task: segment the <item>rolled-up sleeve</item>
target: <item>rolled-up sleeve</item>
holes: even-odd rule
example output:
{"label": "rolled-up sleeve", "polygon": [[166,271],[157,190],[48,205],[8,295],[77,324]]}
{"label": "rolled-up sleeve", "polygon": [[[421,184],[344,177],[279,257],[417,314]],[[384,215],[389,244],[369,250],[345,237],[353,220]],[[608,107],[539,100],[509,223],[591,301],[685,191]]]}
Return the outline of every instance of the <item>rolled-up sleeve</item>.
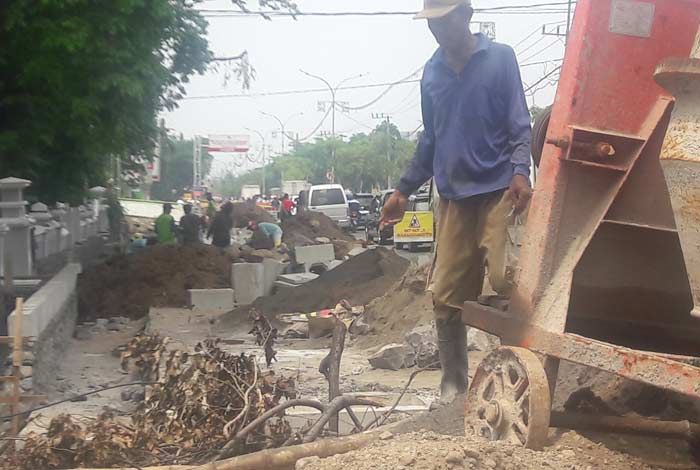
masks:
{"label": "rolled-up sleeve", "polygon": [[531,164],[530,146],[531,138],[531,124],[529,111],[527,105],[516,55],[512,49],[508,47],[507,63],[505,69],[504,83],[507,114],[507,122],[511,152],[511,161],[514,173],[529,177]]}
{"label": "rolled-up sleeve", "polygon": [[433,112],[433,105],[430,96],[424,88],[424,79],[421,83],[421,101],[423,125],[424,130],[419,138],[415,154],[403,176],[401,178],[397,188],[403,194],[408,195],[414,192],[429,179],[433,176],[433,165],[435,149],[435,138]]}

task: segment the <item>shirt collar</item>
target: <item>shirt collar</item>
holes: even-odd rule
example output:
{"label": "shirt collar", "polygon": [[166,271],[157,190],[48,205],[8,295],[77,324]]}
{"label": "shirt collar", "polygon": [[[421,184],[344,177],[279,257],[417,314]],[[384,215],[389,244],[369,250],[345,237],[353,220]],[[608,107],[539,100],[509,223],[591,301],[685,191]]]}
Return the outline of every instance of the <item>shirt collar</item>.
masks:
{"label": "shirt collar", "polygon": [[[487,36],[482,33],[475,33],[474,35],[477,39],[477,43],[473,55],[475,55],[481,52],[486,51],[489,49],[492,42]],[[444,57],[444,51],[442,47],[439,47],[435,55],[438,60],[446,65],[446,61]]]}

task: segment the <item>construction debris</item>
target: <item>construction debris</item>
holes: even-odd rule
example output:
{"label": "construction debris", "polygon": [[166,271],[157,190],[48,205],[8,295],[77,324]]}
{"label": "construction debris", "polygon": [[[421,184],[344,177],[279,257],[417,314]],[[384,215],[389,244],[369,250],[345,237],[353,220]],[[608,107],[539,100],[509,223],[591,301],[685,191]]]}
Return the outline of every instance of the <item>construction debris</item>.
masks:
{"label": "construction debris", "polygon": [[146,316],[150,307],[184,307],[188,305],[188,289],[205,289],[230,288],[231,264],[234,260],[230,254],[214,247],[203,245],[196,246],[154,246],[129,256],[123,255],[114,256],[102,264],[89,268],[80,275],[78,285],[79,309],[79,318],[83,321],[94,321],[98,318],[120,317],[139,318]]}
{"label": "construction debris", "polygon": [[414,366],[416,362],[413,348],[407,345],[394,343],[385,346],[368,358],[370,365],[375,368],[380,369],[397,370]]}
{"label": "construction debris", "polygon": [[[220,349],[218,340],[208,340],[197,345],[193,354],[178,350],[167,350],[167,339],[156,336],[137,336],[122,355],[124,366],[132,365],[139,376],[158,380],[157,384],[147,387],[144,399],[132,414],[130,423],[122,418],[106,413],[94,419],[77,420],[64,414],[52,420],[46,435],[29,434],[23,449],[6,455],[1,468],[19,470],[53,469],[82,467],[140,466],[206,462],[214,456],[236,433],[265,412],[279,405],[282,399],[294,399],[296,394],[294,380],[259,372],[254,356],[228,354]],[[265,423],[265,427],[241,444],[240,453],[246,453],[280,445],[291,436],[291,428],[284,418],[276,418]]]}
{"label": "construction debris", "polygon": [[405,338],[407,344],[413,349],[415,357],[416,365],[421,368],[433,366],[439,362],[438,339],[434,325],[432,324],[419,326],[410,331]]}

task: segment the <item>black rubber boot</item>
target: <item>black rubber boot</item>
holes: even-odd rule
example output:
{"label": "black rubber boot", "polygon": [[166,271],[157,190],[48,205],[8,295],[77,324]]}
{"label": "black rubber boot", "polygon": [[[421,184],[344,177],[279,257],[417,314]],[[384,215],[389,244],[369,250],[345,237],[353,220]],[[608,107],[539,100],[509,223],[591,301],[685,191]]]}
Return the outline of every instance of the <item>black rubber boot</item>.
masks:
{"label": "black rubber boot", "polygon": [[447,404],[452,403],[459,394],[464,394],[467,389],[467,364],[466,341],[466,330],[460,319],[458,321],[452,320],[437,320],[436,325],[438,340],[438,345],[440,360],[442,368],[442,375],[440,391],[440,404]]}

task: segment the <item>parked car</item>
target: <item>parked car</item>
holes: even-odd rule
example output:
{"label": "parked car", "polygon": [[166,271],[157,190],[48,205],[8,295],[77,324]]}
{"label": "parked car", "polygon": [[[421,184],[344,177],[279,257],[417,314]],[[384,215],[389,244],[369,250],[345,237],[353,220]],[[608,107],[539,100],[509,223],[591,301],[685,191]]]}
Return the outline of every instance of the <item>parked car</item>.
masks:
{"label": "parked car", "polygon": [[323,213],[334,221],[341,227],[346,228],[350,226],[347,196],[342,186],[338,184],[328,184],[324,185],[313,185],[308,191],[308,204],[305,205],[309,210]]}

